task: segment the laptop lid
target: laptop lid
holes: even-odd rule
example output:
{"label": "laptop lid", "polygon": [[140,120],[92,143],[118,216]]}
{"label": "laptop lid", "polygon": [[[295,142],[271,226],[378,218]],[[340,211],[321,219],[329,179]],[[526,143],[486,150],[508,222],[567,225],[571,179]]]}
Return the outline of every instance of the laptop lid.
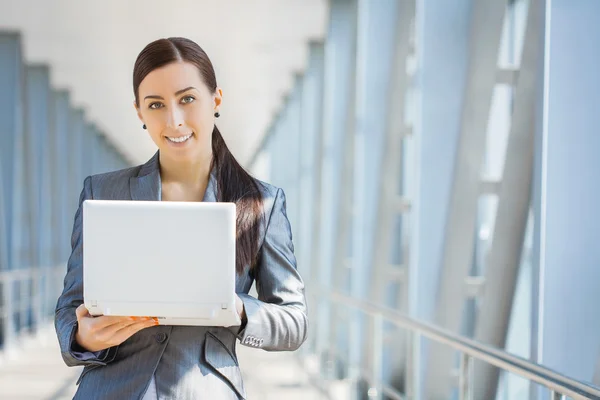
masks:
{"label": "laptop lid", "polygon": [[84,300],[87,308],[100,307],[105,315],[144,315],[180,319],[192,318],[213,319],[223,310],[235,311],[235,269],[236,209],[232,203],[86,200],[83,204],[83,258]]}

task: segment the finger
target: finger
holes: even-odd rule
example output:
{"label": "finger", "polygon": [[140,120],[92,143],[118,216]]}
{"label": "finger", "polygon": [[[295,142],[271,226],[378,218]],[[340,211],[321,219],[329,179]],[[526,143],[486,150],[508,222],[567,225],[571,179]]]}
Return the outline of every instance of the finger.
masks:
{"label": "finger", "polygon": [[136,321],[128,320],[124,320],[117,323],[112,323],[109,325],[103,325],[105,326],[98,325],[95,331],[97,336],[101,338],[110,338],[119,330],[133,324],[137,323]]}
{"label": "finger", "polygon": [[124,334],[129,336],[126,337],[129,337],[141,330],[150,327],[158,325],[158,324],[157,320],[153,319],[149,319],[149,320],[136,323],[128,326],[118,331],[117,330],[117,335]]}
{"label": "finger", "polygon": [[89,315],[89,312],[85,306],[83,303],[77,307],[76,310],[76,315],[78,320],[84,317]]}
{"label": "finger", "polygon": [[102,316],[94,318],[94,327],[99,330],[115,325],[116,329],[124,323],[131,323],[141,321],[141,317],[135,317],[113,316]]}
{"label": "finger", "polygon": [[100,333],[108,335],[109,337],[119,330],[127,327],[136,323],[143,322],[147,321],[147,318],[139,317],[100,317],[93,321],[93,329]]}
{"label": "finger", "polygon": [[152,319],[148,321],[139,322],[128,326],[116,332],[112,340],[119,343],[119,344],[123,342],[141,330],[154,326],[158,325],[158,321]]}
{"label": "finger", "polygon": [[112,345],[116,342],[121,343],[115,338],[121,334],[117,332],[122,332],[135,325],[143,324],[149,321],[125,321],[121,324],[113,324],[105,328],[95,332],[94,338],[101,342],[108,343]]}

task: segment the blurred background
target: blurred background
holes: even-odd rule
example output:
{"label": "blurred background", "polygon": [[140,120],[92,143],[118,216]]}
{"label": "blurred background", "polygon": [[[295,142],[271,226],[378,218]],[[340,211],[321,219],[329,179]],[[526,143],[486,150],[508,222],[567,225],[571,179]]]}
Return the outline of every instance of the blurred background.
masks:
{"label": "blurred background", "polygon": [[146,44],[160,37],[185,36],[199,43],[212,59],[224,98],[218,125],[235,157],[255,176],[285,189],[300,273],[305,280],[311,330],[306,343],[295,353],[271,353],[237,346],[249,399],[529,399],[600,398],[600,261],[598,199],[600,195],[600,2],[593,0],[319,0],[144,1],[0,0],[0,399],[71,399],[80,370],[63,365],[52,323],[70,251],[70,234],[84,177],[144,163],[156,151],[133,108],[132,75],[134,59]]}

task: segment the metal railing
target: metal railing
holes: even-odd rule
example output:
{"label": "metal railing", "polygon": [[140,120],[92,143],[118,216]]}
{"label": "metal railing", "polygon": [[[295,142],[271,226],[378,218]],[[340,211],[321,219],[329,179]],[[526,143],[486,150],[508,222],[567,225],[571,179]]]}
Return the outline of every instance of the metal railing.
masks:
{"label": "metal railing", "polygon": [[34,267],[6,270],[0,271],[0,285],[2,296],[0,300],[0,314],[2,346],[0,352],[9,351],[25,334],[35,334],[40,327],[46,326],[53,318],[56,302],[62,288],[62,282],[66,269],[65,264],[47,267]]}
{"label": "metal railing", "polygon": [[[347,365],[360,373],[361,377],[370,384],[369,398],[381,399],[382,394],[395,400],[410,399],[414,398],[414,382],[415,372],[419,370],[419,357],[414,350],[419,347],[422,336],[448,346],[460,353],[460,363],[458,371],[458,396],[460,400],[472,399],[473,371],[473,361],[483,362],[536,383],[550,390],[552,400],[563,399],[565,395],[575,399],[600,399],[600,388],[565,376],[550,369],[510,353],[452,333],[436,326],[419,321],[390,308],[354,298],[335,291],[329,292],[324,291],[319,294],[322,301],[323,296],[339,306],[356,310],[363,313],[371,318],[372,329],[370,337],[372,353],[370,371],[359,365]],[[406,331],[408,335],[409,354],[406,361],[406,372],[404,378],[405,394],[384,383],[383,373],[384,329],[386,323],[394,325]]]}

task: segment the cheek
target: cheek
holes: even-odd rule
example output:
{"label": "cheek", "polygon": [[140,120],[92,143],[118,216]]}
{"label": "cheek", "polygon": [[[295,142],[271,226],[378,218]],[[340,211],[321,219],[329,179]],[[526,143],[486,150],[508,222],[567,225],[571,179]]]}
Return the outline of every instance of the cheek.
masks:
{"label": "cheek", "polygon": [[146,125],[153,128],[152,131],[159,131],[163,129],[165,124],[166,124],[166,120],[164,115],[165,114],[157,110],[153,112],[147,112],[144,116],[144,120],[146,121]]}
{"label": "cheek", "polygon": [[198,107],[191,107],[187,110],[187,115],[186,119],[189,125],[202,133],[206,132],[208,130],[212,132],[214,121],[214,116],[211,110],[204,107],[196,106]]}

